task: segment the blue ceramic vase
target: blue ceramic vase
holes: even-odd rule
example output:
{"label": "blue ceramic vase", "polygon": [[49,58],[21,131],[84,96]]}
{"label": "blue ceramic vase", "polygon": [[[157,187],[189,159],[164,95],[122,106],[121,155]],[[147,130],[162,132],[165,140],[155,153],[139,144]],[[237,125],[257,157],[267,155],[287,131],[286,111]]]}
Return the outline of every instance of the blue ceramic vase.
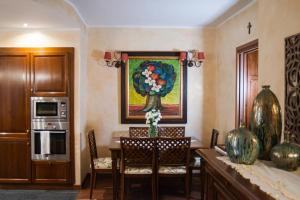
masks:
{"label": "blue ceramic vase", "polygon": [[250,121],[250,130],[255,133],[259,141],[260,150],[258,159],[270,160],[270,152],[272,148],[276,145],[280,143],[282,127],[281,109],[278,100],[274,94],[270,89],[270,86],[263,86],[263,90],[259,93],[254,101],[251,114]]}
{"label": "blue ceramic vase", "polygon": [[259,153],[259,143],[258,139],[255,134],[254,134],[247,129],[243,123],[240,128],[236,129],[233,130],[228,133],[225,139],[225,145],[227,153],[231,161],[231,162],[250,165],[254,163]]}
{"label": "blue ceramic vase", "polygon": [[292,171],[297,170],[297,168],[299,164],[300,154],[300,150],[299,145],[290,142],[289,138],[290,138],[289,133],[288,132],[285,136],[285,140],[282,144],[276,145],[276,146],[272,148],[270,156],[272,161],[273,161],[278,168],[283,169],[288,171]]}

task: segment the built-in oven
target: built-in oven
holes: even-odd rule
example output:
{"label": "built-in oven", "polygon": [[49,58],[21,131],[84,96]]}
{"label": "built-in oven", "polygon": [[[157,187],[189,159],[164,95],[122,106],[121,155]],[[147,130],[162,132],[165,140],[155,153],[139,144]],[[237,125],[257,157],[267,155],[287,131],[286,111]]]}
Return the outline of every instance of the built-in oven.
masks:
{"label": "built-in oven", "polygon": [[69,136],[68,123],[39,122],[40,123],[33,122],[33,128],[31,132],[32,160],[61,160],[68,161],[70,158]]}
{"label": "built-in oven", "polygon": [[52,121],[68,121],[68,97],[31,97],[31,117],[32,121]]}

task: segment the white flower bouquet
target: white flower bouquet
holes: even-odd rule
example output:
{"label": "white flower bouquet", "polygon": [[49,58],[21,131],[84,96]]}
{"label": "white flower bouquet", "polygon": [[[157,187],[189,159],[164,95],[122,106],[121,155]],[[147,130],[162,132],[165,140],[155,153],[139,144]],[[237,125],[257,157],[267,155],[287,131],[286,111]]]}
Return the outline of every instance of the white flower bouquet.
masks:
{"label": "white flower bouquet", "polygon": [[158,123],[162,118],[162,114],[161,116],[160,110],[152,109],[152,110],[146,113],[145,116],[146,120],[146,124],[149,124],[149,135],[150,137],[154,137],[157,136],[158,130]]}

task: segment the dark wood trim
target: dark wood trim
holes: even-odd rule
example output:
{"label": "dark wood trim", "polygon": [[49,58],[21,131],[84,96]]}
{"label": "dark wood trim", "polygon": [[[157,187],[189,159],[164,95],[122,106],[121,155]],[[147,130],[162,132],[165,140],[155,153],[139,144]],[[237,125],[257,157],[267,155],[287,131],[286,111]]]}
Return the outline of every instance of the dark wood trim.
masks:
{"label": "dark wood trim", "polygon": [[245,75],[246,71],[244,68],[243,61],[243,54],[258,49],[258,39],[257,39],[250,42],[240,46],[236,48],[236,94],[235,113],[235,127],[238,128],[240,124],[240,108],[241,110],[244,106],[243,102],[240,102],[241,97],[240,99],[241,93],[245,92],[244,91],[244,88],[240,88],[240,83],[244,81],[245,80],[242,80]]}
{"label": "dark wood trim", "polygon": [[[145,124],[145,119],[127,119],[126,116],[126,87],[125,83],[126,75],[125,66],[126,68],[126,63],[122,63],[121,68],[121,123],[124,124]],[[162,124],[186,124],[187,122],[187,71],[187,67],[182,66],[182,75],[183,81],[182,79],[183,84],[182,103],[183,103],[182,118],[180,119],[163,119],[159,122]],[[154,56],[159,57],[174,56],[179,57],[180,53],[181,52],[171,52],[173,51],[167,52],[151,51],[147,52],[133,51],[128,51],[126,52],[121,52],[123,53],[127,53],[129,57],[130,56]]]}

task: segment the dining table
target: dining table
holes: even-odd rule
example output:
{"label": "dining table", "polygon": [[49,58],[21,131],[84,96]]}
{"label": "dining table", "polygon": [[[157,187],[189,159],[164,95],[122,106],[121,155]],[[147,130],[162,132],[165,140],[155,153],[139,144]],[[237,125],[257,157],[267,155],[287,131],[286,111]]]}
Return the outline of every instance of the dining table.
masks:
{"label": "dining table", "polygon": [[[121,152],[120,137],[113,137],[111,140],[109,147],[110,152],[111,150],[112,168],[113,188],[113,200],[117,200],[118,196],[119,181],[118,180],[118,165],[117,163],[119,159],[120,161],[121,156]],[[197,149],[208,149],[210,145],[210,141],[200,140],[194,137],[191,137],[191,148],[190,146],[191,151],[191,155],[195,155],[197,153],[195,153]]]}

